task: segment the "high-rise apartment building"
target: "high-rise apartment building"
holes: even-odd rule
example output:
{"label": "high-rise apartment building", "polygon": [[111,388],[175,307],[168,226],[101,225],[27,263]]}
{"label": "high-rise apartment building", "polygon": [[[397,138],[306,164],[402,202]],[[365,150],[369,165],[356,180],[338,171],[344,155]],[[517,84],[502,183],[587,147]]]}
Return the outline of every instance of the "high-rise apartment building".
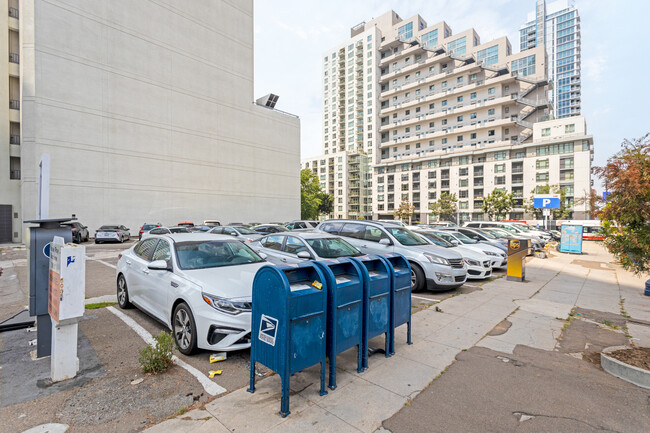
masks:
{"label": "high-rise apartment building", "polygon": [[[392,11],[351,29],[351,39],[327,52],[323,59],[323,121],[324,155],[303,160],[303,165],[318,175],[322,186],[335,198],[334,217],[391,219],[404,199],[415,206],[414,220],[424,222],[429,219],[429,206],[444,193],[456,194],[459,200],[458,220],[483,219],[483,198],[495,189],[514,192],[517,205],[509,217],[524,218],[524,199],[541,185],[561,183],[571,205],[577,189],[589,188],[592,140],[582,118],[566,124],[548,123],[551,107],[546,95],[549,88],[546,71],[546,53],[543,45],[514,54],[506,37],[483,43],[473,28],[454,34],[444,21],[430,26],[418,15],[404,20]],[[352,177],[357,165],[343,163],[351,156],[368,164],[360,178]],[[542,124],[548,124],[555,134],[533,133]],[[566,126],[566,142],[556,131]],[[361,214],[351,203],[361,203]],[[577,205],[574,218],[582,216]],[[358,189],[360,199],[352,195]]]}
{"label": "high-rise apartment building", "polygon": [[124,224],[134,232],[145,222],[173,223],[217,218],[223,221],[288,220],[300,217],[299,178],[300,119],[253,101],[254,56],[253,0],[213,0],[198,7],[180,8],[164,2],[150,0],[98,2],[47,0],[21,0],[12,0],[0,30],[5,42],[0,44],[0,54],[6,56],[0,74],[5,76],[0,89],[5,101],[0,106],[0,242],[22,242],[23,221],[37,218],[39,162],[42,153],[50,156],[50,217],[76,216],[93,230],[104,224]]}
{"label": "high-rise apartment building", "polygon": [[580,17],[572,1],[566,0],[559,0],[547,5],[545,0],[536,0],[536,10],[528,15],[527,22],[520,29],[520,50],[525,51],[542,45],[546,47],[548,59],[547,64],[547,74],[552,86],[549,92],[550,101],[554,109],[555,118],[561,118],[580,114],[581,102],[581,83],[580,79],[581,59]]}

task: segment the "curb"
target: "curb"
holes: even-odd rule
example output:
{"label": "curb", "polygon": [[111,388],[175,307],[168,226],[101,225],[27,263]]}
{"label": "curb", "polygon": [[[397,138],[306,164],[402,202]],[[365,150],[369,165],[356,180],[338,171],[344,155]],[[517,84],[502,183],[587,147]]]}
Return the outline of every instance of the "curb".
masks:
{"label": "curb", "polygon": [[601,353],[601,367],[610,374],[633,384],[646,389],[650,389],[650,371],[645,370],[625,363],[607,355],[609,353],[622,349],[631,349],[627,346],[614,346],[604,349]]}

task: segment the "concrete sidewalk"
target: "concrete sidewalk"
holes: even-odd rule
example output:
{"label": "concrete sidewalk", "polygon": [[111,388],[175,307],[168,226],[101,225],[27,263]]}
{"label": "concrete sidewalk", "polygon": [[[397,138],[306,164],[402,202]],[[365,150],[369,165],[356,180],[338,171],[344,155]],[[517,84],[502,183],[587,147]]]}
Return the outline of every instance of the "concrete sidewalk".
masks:
{"label": "concrete sidewalk", "polygon": [[[527,264],[526,283],[511,282],[502,278],[483,285],[481,290],[448,299],[413,316],[413,345],[406,346],[405,327],[398,328],[396,339],[396,355],[390,358],[379,355],[371,356],[369,370],[361,374],[356,373],[356,351],[350,350],[339,357],[338,388],[322,398],[318,392],[318,367],[294,375],[291,379],[291,414],[286,419],[279,416],[281,380],[275,375],[258,382],[256,393],[250,394],[243,388],[215,400],[205,406],[205,410],[195,410],[150,428],[147,432],[277,432],[331,431],[336,432],[372,432],[381,427],[383,421],[399,411],[426,387],[456,359],[457,354],[476,345],[511,353],[518,344],[553,351],[566,319],[573,308],[579,307],[620,314],[621,298],[625,297],[624,306],[633,319],[650,321],[650,299],[642,296],[643,281],[610,264],[611,258],[598,244],[586,243],[587,256],[559,255],[546,260],[534,259]],[[502,335],[486,335],[505,319],[510,326]],[[375,348],[382,344],[377,340]]]}

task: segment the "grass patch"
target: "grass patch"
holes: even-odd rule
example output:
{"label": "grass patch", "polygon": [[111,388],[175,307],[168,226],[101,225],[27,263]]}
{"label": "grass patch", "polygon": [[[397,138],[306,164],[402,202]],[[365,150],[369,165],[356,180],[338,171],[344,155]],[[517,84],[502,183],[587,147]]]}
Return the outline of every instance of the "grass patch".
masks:
{"label": "grass patch", "polygon": [[604,320],[603,319],[602,324],[609,327],[613,329],[619,329],[619,326],[612,323],[612,322],[608,320]]}
{"label": "grass patch", "polygon": [[95,309],[104,308],[110,306],[116,305],[118,303],[114,302],[100,302],[98,303],[93,303],[85,305],[85,308],[90,310]]}

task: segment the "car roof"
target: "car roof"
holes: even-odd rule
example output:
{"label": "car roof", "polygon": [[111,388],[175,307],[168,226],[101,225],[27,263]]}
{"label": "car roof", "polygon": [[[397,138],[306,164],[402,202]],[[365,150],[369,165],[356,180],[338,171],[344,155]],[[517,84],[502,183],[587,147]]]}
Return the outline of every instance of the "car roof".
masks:
{"label": "car roof", "polygon": [[322,222],[321,224],[331,223],[336,222],[349,223],[353,223],[372,224],[384,227],[387,226],[400,226],[397,222],[390,220],[383,221],[377,220],[366,220],[344,219],[333,219],[327,220]]}
{"label": "car roof", "polygon": [[174,242],[206,241],[215,240],[228,240],[241,242],[228,235],[222,235],[210,233],[211,234],[195,233],[173,233],[169,234],[152,235],[146,239],[159,238],[163,238],[170,239]]}
{"label": "car roof", "polygon": [[338,238],[340,237],[329,233],[314,231],[290,231],[292,232],[273,233],[266,236],[275,236],[279,235],[286,236],[295,236],[299,238],[305,239],[311,239],[334,238]]}

